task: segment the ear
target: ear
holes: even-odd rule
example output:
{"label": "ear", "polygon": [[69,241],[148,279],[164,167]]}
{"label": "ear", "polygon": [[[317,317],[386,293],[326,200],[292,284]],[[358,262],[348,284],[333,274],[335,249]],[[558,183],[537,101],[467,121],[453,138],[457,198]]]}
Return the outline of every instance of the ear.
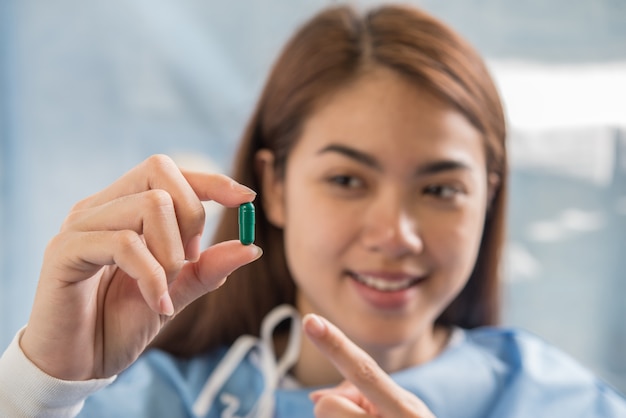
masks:
{"label": "ear", "polygon": [[284,181],[277,173],[274,164],[275,158],[273,153],[266,149],[260,149],[255,156],[255,167],[257,174],[261,180],[261,188],[260,193],[261,199],[261,203],[270,223],[279,228],[284,227],[285,218],[284,189]]}
{"label": "ear", "polygon": [[494,172],[489,172],[488,175],[488,185],[487,183],[488,188],[487,193],[488,193],[487,198],[487,212],[491,211],[492,206],[495,195],[498,190],[500,189],[501,179],[500,175]]}

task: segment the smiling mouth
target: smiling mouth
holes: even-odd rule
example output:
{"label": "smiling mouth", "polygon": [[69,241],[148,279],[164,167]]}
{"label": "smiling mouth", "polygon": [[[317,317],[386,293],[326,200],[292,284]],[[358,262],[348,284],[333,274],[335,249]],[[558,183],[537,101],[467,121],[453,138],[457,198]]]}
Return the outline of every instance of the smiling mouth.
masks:
{"label": "smiling mouth", "polygon": [[407,289],[422,281],[422,278],[412,277],[401,279],[394,279],[392,280],[369,275],[365,275],[351,272],[348,274],[356,281],[366,286],[382,292],[395,292]]}

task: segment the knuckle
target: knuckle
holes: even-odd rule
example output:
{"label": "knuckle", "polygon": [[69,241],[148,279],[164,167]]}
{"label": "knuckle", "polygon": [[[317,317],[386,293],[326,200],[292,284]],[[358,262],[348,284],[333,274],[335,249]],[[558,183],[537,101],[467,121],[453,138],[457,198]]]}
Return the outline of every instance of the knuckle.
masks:
{"label": "knuckle", "polygon": [[72,229],[78,219],[78,215],[77,212],[71,212],[71,213],[67,215],[67,216],[61,225],[60,230],[60,232],[66,232]]}
{"label": "knuckle", "polygon": [[152,264],[152,268],[149,272],[149,277],[153,278],[157,280],[162,277],[163,277],[165,272],[162,266],[157,263]]}
{"label": "knuckle", "polygon": [[82,199],[77,202],[71,207],[70,212],[71,213],[82,211],[84,208],[88,207],[89,204],[91,200],[90,196],[86,198]]}
{"label": "knuckle", "polygon": [[336,409],[336,402],[334,398],[329,396],[324,396],[318,400],[315,404],[314,409],[314,417],[326,417],[331,416]]}
{"label": "knuckle", "polygon": [[368,357],[363,357],[365,358],[360,358],[357,362],[355,370],[355,379],[364,384],[370,385],[375,384],[379,381],[379,374],[378,372],[379,368],[376,362],[372,358]]}
{"label": "knuckle", "polygon": [[158,250],[152,246],[148,245],[148,248],[152,250],[157,258],[158,262],[162,265],[168,276],[176,274],[182,269],[185,263],[185,256],[183,248],[177,243],[167,247],[167,249],[162,248]]}
{"label": "knuckle", "polygon": [[69,212],[65,218],[61,226],[61,231],[66,231],[73,228],[83,217],[86,209],[89,207],[89,199],[83,199],[72,206]]}
{"label": "knuckle", "polygon": [[168,259],[162,261],[162,267],[167,277],[172,277],[179,273],[182,269],[185,263],[184,259],[182,257],[171,257]]}
{"label": "knuckle", "polygon": [[115,240],[121,252],[125,254],[132,253],[136,252],[138,247],[144,244],[140,236],[135,232],[131,230],[121,230],[115,232]]}
{"label": "knuckle", "polygon": [[47,243],[45,250],[45,254],[54,253],[59,249],[65,248],[68,242],[68,237],[67,233],[62,231],[58,234],[52,237]]}
{"label": "knuckle", "polygon": [[175,163],[169,156],[162,154],[156,154],[151,156],[146,159],[145,163],[147,167],[150,172],[155,172],[160,173],[169,172],[173,168],[177,167]]}
{"label": "knuckle", "polygon": [[190,210],[190,221],[194,227],[201,228],[203,227],[205,221],[206,215],[205,207],[202,203],[198,202],[196,206]]}
{"label": "knuckle", "polygon": [[80,202],[75,205],[72,209],[67,215],[62,224],[62,229],[68,229],[75,225],[85,216],[86,212],[86,207],[80,204]]}
{"label": "knuckle", "polygon": [[173,199],[171,195],[166,191],[162,189],[152,189],[145,192],[144,196],[148,203],[147,203],[149,207],[154,209],[161,210],[166,209],[168,210],[173,208]]}

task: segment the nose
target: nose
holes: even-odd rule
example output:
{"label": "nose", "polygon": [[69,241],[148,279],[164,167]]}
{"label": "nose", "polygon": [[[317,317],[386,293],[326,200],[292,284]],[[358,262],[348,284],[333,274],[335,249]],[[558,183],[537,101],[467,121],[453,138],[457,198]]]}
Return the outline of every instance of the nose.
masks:
{"label": "nose", "polygon": [[363,245],[370,251],[380,252],[392,258],[400,258],[406,255],[422,253],[424,244],[418,228],[417,216],[411,213],[401,199],[381,198],[371,204],[365,214],[361,238]]}

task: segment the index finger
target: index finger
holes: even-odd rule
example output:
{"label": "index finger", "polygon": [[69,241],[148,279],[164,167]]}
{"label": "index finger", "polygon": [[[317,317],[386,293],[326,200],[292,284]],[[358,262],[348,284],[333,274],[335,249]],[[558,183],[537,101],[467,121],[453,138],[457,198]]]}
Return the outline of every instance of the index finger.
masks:
{"label": "index finger", "polygon": [[362,394],[378,409],[382,416],[398,417],[405,413],[407,401],[404,389],[397,385],[386,372],[382,370],[375,360],[353,342],[335,326],[326,320],[314,314],[307,314],[303,320],[304,331],[316,346],[335,366],[342,375],[363,393]]}
{"label": "index finger", "polygon": [[79,203],[80,207],[94,207],[123,196],[139,193],[154,189],[161,189],[169,192],[173,197],[182,202],[191,203],[213,200],[226,206],[231,207],[253,200],[255,192],[223,174],[197,172],[181,170],[172,159],[164,155],[153,155],[126,173],[108,187]]}
{"label": "index finger", "polygon": [[[205,213],[201,201],[213,200],[227,207],[233,207],[253,200],[256,194],[250,189],[222,174],[181,171],[172,159],[163,155],[156,155],[149,158],[128,172],[108,187],[79,203],[76,209],[95,207],[118,198],[155,189],[164,190],[171,196],[179,227],[181,237],[188,259],[191,253],[199,253],[199,248],[188,251],[188,244],[195,237],[199,237],[203,231],[205,219]],[[196,254],[192,254],[190,259],[194,259]]]}
{"label": "index finger", "polygon": [[181,172],[198,198],[202,201],[214,201],[226,207],[235,207],[247,202],[251,202],[257,196],[254,191],[223,174],[186,171]]}

